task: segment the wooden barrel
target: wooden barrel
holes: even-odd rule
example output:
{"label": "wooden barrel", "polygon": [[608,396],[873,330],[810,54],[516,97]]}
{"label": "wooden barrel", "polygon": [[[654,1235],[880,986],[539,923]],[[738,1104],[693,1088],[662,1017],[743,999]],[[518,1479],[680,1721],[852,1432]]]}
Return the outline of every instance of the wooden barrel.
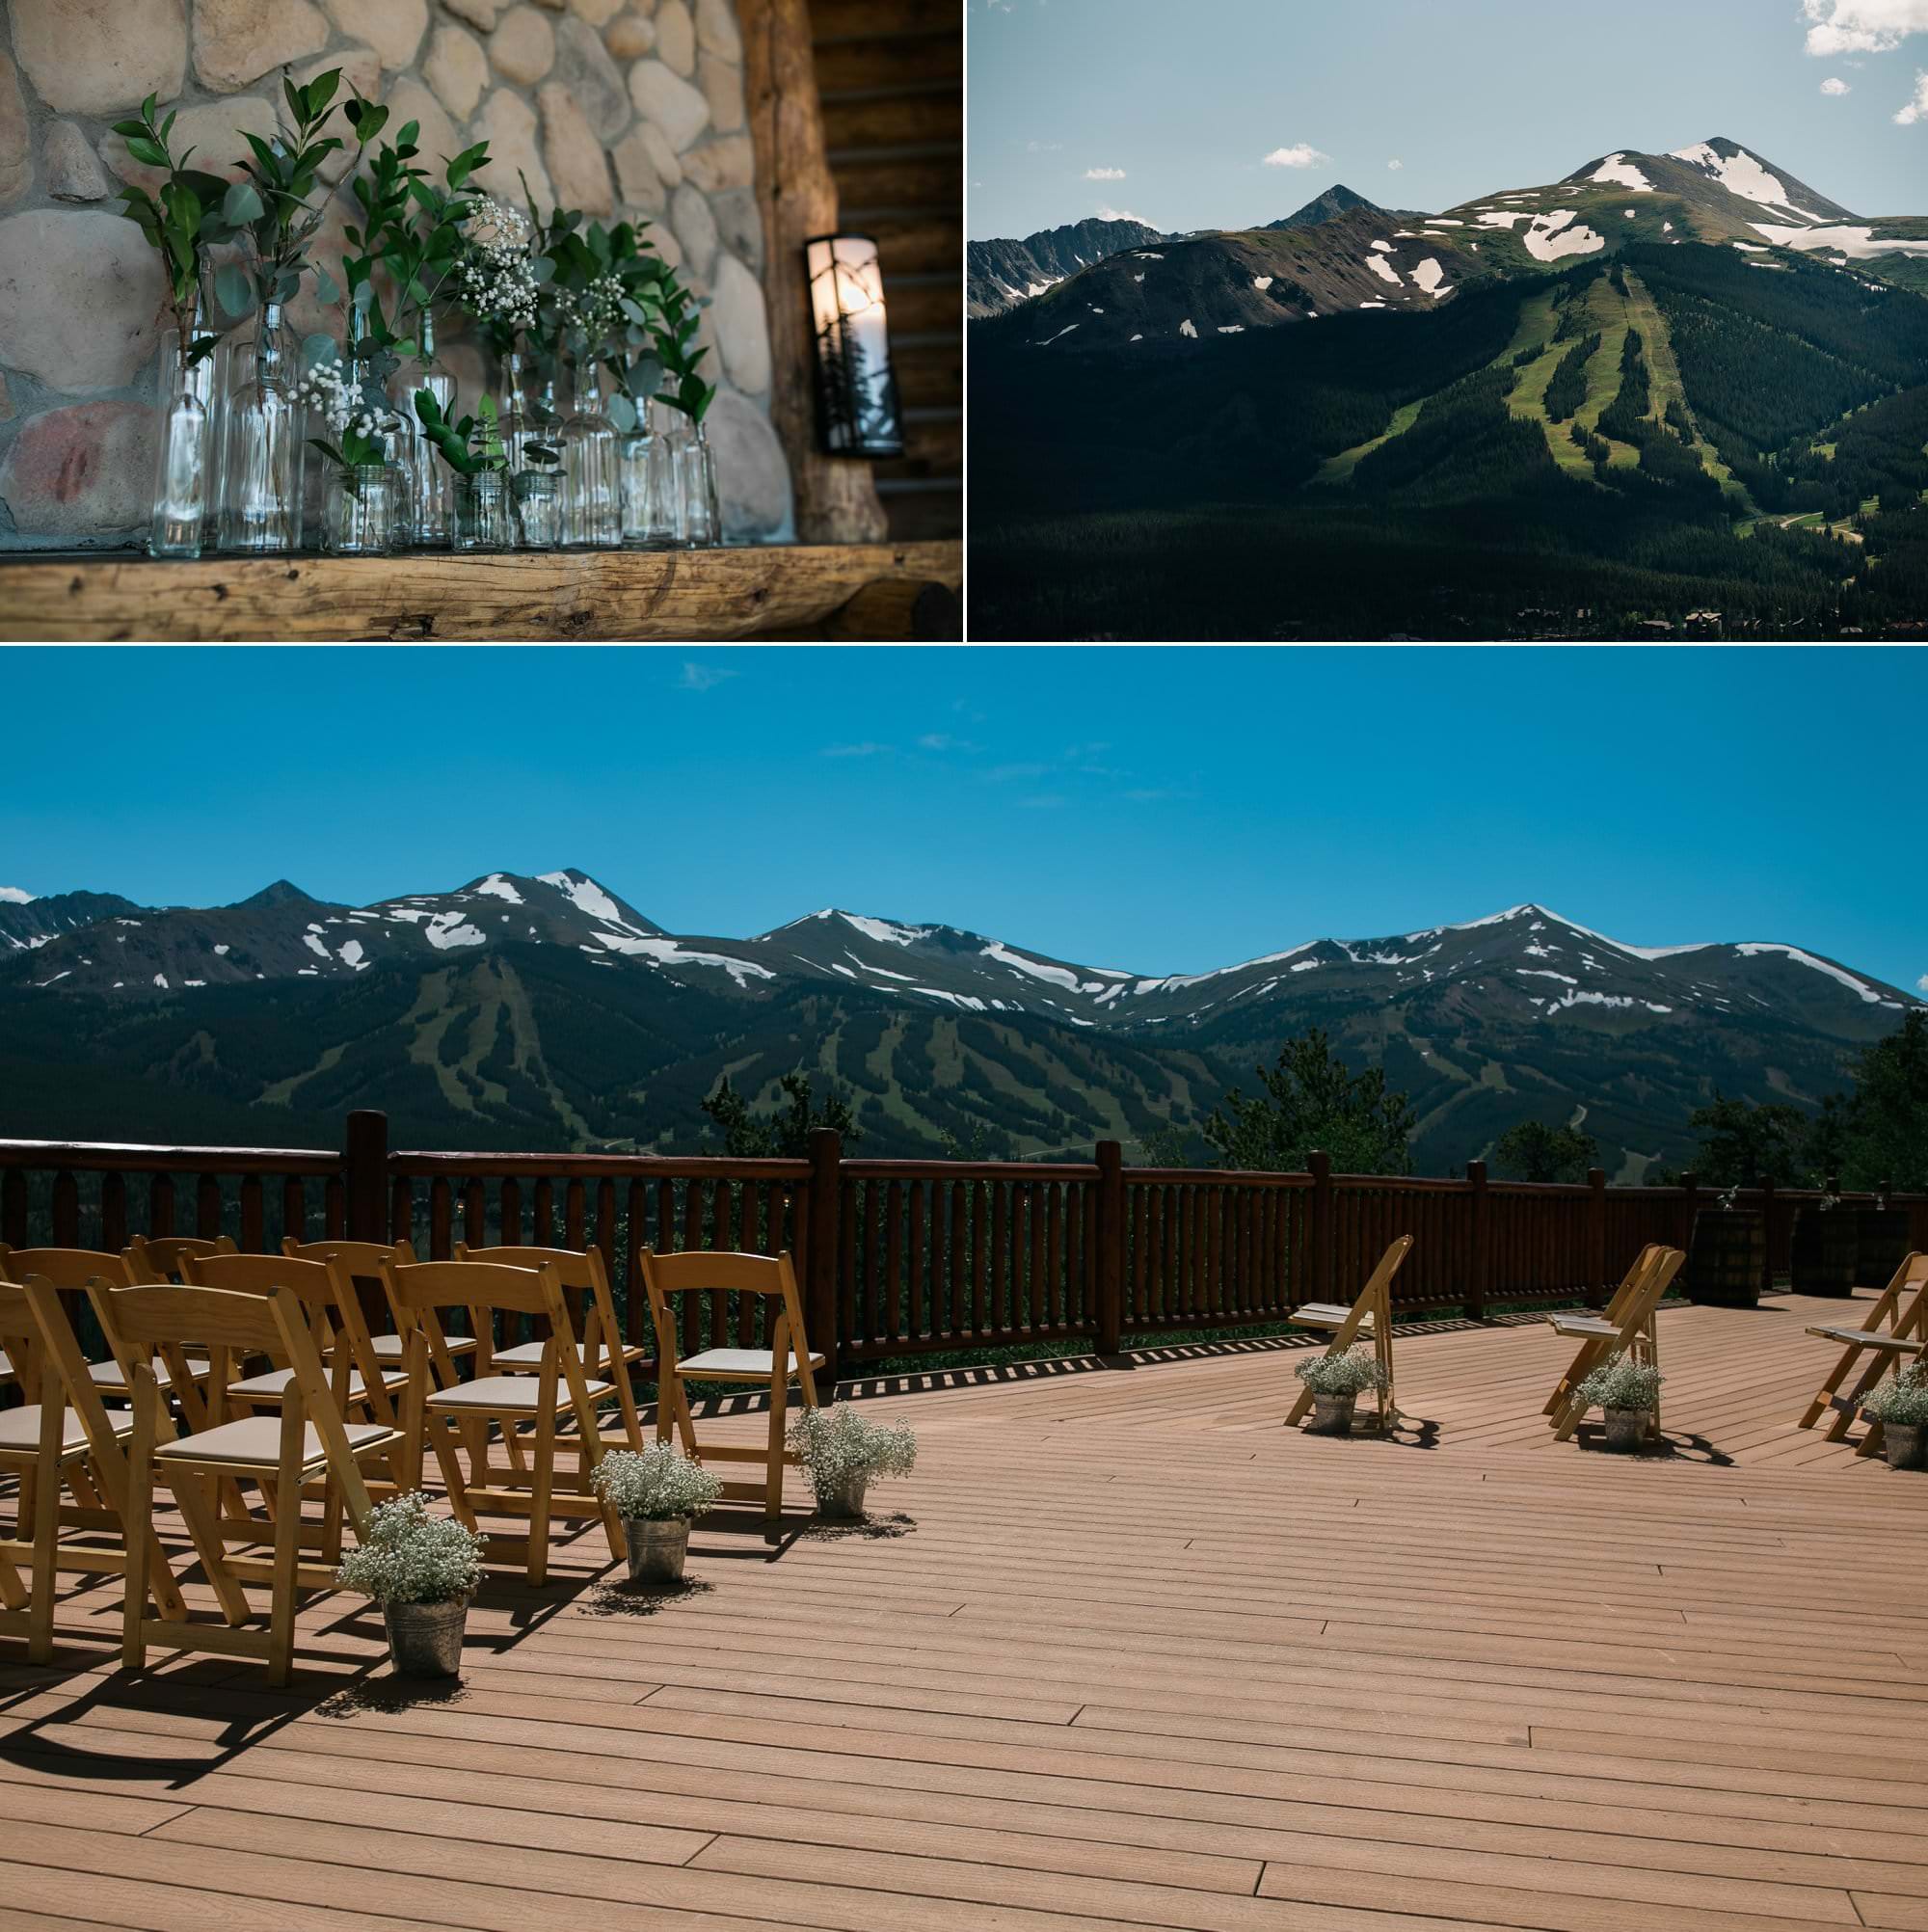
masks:
{"label": "wooden barrel", "polygon": [[1841,1206],[1824,1210],[1803,1205],[1796,1213],[1791,1239],[1791,1285],[1797,1293],[1838,1298],[1850,1297],[1857,1280],[1860,1241],[1857,1211]]}
{"label": "wooden barrel", "polygon": [[1911,1217],[1907,1209],[1861,1208],[1855,1211],[1857,1261],[1855,1277],[1857,1285],[1876,1289],[1885,1288],[1910,1249]]}
{"label": "wooden barrel", "polygon": [[1756,1210],[1712,1210],[1696,1212],[1686,1272],[1688,1300],[1699,1304],[1739,1307],[1756,1307],[1765,1265],[1766,1238],[1764,1216]]}

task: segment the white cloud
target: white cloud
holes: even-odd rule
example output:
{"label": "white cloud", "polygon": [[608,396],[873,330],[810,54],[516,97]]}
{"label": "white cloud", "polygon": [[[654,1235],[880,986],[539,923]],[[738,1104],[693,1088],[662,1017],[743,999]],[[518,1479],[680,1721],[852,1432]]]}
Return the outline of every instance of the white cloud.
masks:
{"label": "white cloud", "polygon": [[1308,168],[1327,162],[1331,158],[1305,142],[1289,147],[1281,147],[1264,157],[1263,166],[1299,169]]}
{"label": "white cloud", "polygon": [[1027,144],[1027,151],[1032,154],[1060,151],[1064,144],[1058,143],[1048,143],[1032,140]]}
{"label": "white cloud", "polygon": [[823,747],[821,757],[836,759],[868,758],[889,754],[892,749],[891,745],[875,741],[863,741]]}
{"label": "white cloud", "polygon": [[1156,226],[1131,211],[1114,208],[1107,204],[1101,204],[1094,211],[1096,219],[1109,222],[1139,222],[1147,226]]}
{"label": "white cloud", "polygon": [[676,688],[698,692],[707,691],[727,681],[740,675],[736,670],[694,661],[684,661]]}
{"label": "white cloud", "polygon": [[1836,77],[1828,79],[1821,83],[1820,92],[1825,95],[1832,97],[1844,96],[1852,91],[1849,83]]}
{"label": "white cloud", "polygon": [[1928,995],[1928,974],[1924,974],[1917,980],[1917,989]]}
{"label": "white cloud", "polygon": [[1803,15],[1810,23],[1805,46],[1810,56],[1824,58],[1839,54],[1888,52],[1900,46],[1911,34],[1928,34],[1928,0],[1804,0]]}
{"label": "white cloud", "polygon": [[1917,72],[1915,92],[1913,97],[1893,118],[1896,125],[1912,125],[1928,120],[1928,71]]}
{"label": "white cloud", "polygon": [[1396,158],[1389,160],[1387,165],[1389,170],[1395,172],[1402,171],[1404,167],[1403,160]]}
{"label": "white cloud", "polygon": [[1094,181],[1115,181],[1127,178],[1126,173],[1123,169],[1099,167],[1085,171],[1084,179]]}

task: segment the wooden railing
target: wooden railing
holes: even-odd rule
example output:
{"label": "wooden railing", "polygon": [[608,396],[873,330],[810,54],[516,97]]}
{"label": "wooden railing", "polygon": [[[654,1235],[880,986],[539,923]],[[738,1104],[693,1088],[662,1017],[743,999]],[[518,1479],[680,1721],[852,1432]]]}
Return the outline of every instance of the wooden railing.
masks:
{"label": "wooden railing", "polygon": [[[1092,1163],[939,1162],[845,1159],[836,1133],[817,1131],[807,1159],[744,1160],[628,1155],[390,1151],[384,1114],[351,1114],[340,1152],[0,1141],[0,1242],[120,1248],[134,1232],[230,1234],[244,1249],[273,1249],[285,1235],[410,1240],[424,1257],[446,1257],[455,1244],[524,1243],[602,1248],[630,1334],[649,1333],[638,1259],[646,1245],[663,1252],[705,1247],[791,1252],[799,1270],[812,1343],[839,1365],[1081,1339],[1103,1355],[1164,1335],[1266,1325],[1306,1301],[1349,1298],[1396,1235],[1416,1238],[1393,1298],[1401,1315],[1486,1318],[1513,1307],[1602,1298],[1647,1241],[1684,1246],[1710,1192],[1697,1186],[1609,1188],[1600,1169],[1578,1186],[1490,1182],[1481,1162],[1455,1180],[1339,1175],[1316,1153],[1302,1174],[1124,1167],[1118,1142],[1099,1142]],[[755,1345],[764,1339],[760,1302],[720,1297],[685,1300],[683,1346]],[[1764,1212],[1769,1237],[1762,1286],[1787,1272],[1795,1213],[1820,1194],[1765,1186],[1740,1191],[1733,1204]],[[1912,1214],[1914,1246],[1928,1246],[1928,1196],[1889,1197]]]}

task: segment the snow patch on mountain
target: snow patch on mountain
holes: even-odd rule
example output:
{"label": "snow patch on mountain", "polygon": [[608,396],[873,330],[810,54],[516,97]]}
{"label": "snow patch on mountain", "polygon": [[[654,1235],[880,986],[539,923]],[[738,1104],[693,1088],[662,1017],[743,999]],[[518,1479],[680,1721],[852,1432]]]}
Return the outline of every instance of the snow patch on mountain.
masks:
{"label": "snow patch on mountain", "polygon": [[1765,942],[1751,942],[1737,945],[1735,951],[1746,958],[1767,953],[1779,953],[1826,975],[1859,994],[1865,1004],[1880,1004],[1882,996],[1862,980],[1840,968],[1790,945]]}
{"label": "snow patch on mountain", "polygon": [[1637,167],[1630,163],[1623,152],[1609,156],[1588,179],[1595,183],[1623,185],[1637,192],[1649,193],[1654,192],[1653,184]]}
{"label": "snow patch on mountain", "polygon": [[1755,230],[1777,245],[1808,252],[1833,252],[1853,259],[1863,259],[1892,253],[1915,255],[1928,255],[1928,241],[1876,237],[1870,225],[1815,228],[1798,228],[1752,222]]}
{"label": "snow patch on mountain", "polygon": [[469,890],[477,894],[499,898],[512,904],[520,905],[524,902],[517,889],[500,873],[493,873],[478,882]]}

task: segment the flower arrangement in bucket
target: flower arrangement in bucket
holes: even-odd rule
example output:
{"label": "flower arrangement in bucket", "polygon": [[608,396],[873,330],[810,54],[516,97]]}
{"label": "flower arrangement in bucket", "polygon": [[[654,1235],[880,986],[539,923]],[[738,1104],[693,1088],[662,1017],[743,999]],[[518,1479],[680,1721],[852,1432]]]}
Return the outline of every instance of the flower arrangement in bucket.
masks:
{"label": "flower arrangement in bucket", "polygon": [[1314,1395],[1314,1419],[1309,1433],[1345,1436],[1351,1434],[1357,1396],[1368,1388],[1382,1396],[1387,1384],[1386,1371],[1370,1350],[1361,1348],[1343,1354],[1324,1354],[1307,1357],[1295,1364],[1295,1375]]}
{"label": "flower arrangement in bucket", "polygon": [[1607,1448],[1619,1451],[1636,1451],[1651,1424],[1664,1378],[1657,1367],[1618,1353],[1594,1368],[1578,1385],[1577,1395],[1587,1404],[1603,1409]]}
{"label": "flower arrangement in bucket", "polygon": [[414,1677],[458,1677],[468,1606],[480,1581],[485,1539],[452,1518],[431,1515],[426,1494],[411,1490],[372,1508],[359,1546],[343,1555],[336,1573],[337,1586],[367,1596],[383,1609],[391,1658],[399,1675]]}
{"label": "flower arrangement in bucket", "polygon": [[1899,1469],[1918,1469],[1928,1465],[1928,1365],[1918,1360],[1908,1371],[1883,1381],[1861,1404],[1863,1417],[1882,1426],[1885,1451],[1889,1466]]}
{"label": "flower arrangement in bucket", "polygon": [[811,1480],[820,1516],[848,1521],[864,1516],[867,1487],[873,1478],[907,1476],[916,1464],[916,1437],[910,1427],[870,1421],[848,1403],[836,1403],[827,1409],[800,1409],[790,1427],[790,1446]]}
{"label": "flower arrangement in bucket", "polygon": [[666,1441],[641,1451],[618,1450],[604,1457],[591,1475],[594,1487],[623,1521],[630,1578],[635,1581],[677,1582],[683,1577],[690,1521],[712,1507],[722,1493],[723,1480]]}

